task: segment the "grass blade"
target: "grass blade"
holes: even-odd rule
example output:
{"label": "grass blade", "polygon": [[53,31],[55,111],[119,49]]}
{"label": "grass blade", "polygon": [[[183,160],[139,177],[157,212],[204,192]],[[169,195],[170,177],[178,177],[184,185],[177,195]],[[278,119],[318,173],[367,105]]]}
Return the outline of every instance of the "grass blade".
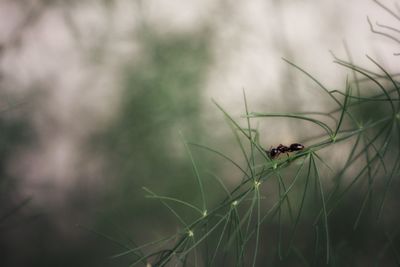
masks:
{"label": "grass blade", "polygon": [[207,208],[206,207],[206,202],[205,195],[203,187],[203,183],[202,183],[201,179],[197,166],[195,162],[192,154],[190,148],[189,150],[188,143],[184,139],[182,134],[180,133],[182,139],[184,143],[185,148],[190,159],[194,173],[195,173],[196,179],[198,183],[201,195],[203,211],[202,213],[206,212]]}

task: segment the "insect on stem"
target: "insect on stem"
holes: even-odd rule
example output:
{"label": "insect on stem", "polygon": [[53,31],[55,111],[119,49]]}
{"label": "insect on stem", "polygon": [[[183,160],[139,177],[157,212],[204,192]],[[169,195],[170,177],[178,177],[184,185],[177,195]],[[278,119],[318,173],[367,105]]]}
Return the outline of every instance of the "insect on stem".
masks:
{"label": "insect on stem", "polygon": [[300,151],[304,149],[304,145],[303,145],[299,143],[294,143],[289,146],[290,147],[280,144],[275,148],[270,149],[269,151],[267,150],[266,152],[268,156],[272,159],[278,158],[277,157],[281,154],[287,154],[291,152]]}

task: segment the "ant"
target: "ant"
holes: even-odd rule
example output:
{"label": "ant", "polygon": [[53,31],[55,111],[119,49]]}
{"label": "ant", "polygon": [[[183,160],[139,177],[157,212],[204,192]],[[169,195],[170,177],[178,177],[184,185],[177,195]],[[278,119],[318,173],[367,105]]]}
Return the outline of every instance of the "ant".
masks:
{"label": "ant", "polygon": [[299,151],[304,149],[304,145],[297,143],[293,143],[289,147],[281,144],[276,147],[277,148],[273,148],[269,151],[266,151],[272,160],[273,159],[277,157],[281,154],[286,153],[289,157],[288,153],[291,152]]}

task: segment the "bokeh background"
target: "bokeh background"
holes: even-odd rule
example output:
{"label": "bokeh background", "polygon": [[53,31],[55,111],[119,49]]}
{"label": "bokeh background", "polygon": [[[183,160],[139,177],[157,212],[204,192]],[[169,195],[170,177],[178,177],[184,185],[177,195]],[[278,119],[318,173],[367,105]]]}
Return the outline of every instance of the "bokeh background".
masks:
{"label": "bokeh background", "polygon": [[[121,250],[118,244],[149,241],[177,229],[177,221],[157,201],[146,199],[142,187],[150,188],[160,194],[173,195],[190,202],[199,201],[199,195],[190,160],[184,149],[182,139],[207,145],[230,155],[239,162],[244,162],[222,114],[210,100],[214,99],[236,118],[244,113],[243,88],[251,110],[266,112],[316,110],[330,105],[312,82],[282,60],[286,58],[303,67],[330,88],[343,90],[349,71],[335,64],[329,50],[344,59],[350,58],[359,65],[373,67],[366,54],[378,60],[389,71],[395,72],[399,59],[392,54],[400,52],[397,42],[371,33],[366,18],[390,25],[398,22],[372,1],[317,1],[313,0],[291,1],[252,1],[110,0],[83,1],[1,0],[0,5],[0,254],[0,266],[126,266],[124,259],[111,260],[107,257]],[[307,130],[284,121],[273,120],[259,123],[261,144],[267,148],[280,143],[284,144],[306,139]],[[230,186],[240,181],[240,175],[228,164],[200,151],[193,151],[200,170],[217,173]],[[218,198],[219,191],[207,191],[210,202]],[[101,235],[112,237],[114,242]]]}

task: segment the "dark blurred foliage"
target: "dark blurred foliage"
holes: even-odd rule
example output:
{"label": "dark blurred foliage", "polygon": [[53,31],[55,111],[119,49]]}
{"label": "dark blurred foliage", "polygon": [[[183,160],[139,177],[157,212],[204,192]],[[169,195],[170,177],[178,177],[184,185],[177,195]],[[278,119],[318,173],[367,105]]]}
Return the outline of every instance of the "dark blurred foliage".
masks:
{"label": "dark blurred foliage", "polygon": [[8,165],[11,159],[18,156],[18,151],[28,146],[32,145],[35,139],[35,135],[28,118],[25,114],[21,114],[20,107],[6,107],[0,114],[0,238],[0,266],[7,266],[9,259],[14,257],[16,248],[12,243],[20,241],[23,237],[17,232],[31,219],[24,214],[29,207],[30,197],[21,192],[20,183],[20,177],[13,175],[8,172]]}

